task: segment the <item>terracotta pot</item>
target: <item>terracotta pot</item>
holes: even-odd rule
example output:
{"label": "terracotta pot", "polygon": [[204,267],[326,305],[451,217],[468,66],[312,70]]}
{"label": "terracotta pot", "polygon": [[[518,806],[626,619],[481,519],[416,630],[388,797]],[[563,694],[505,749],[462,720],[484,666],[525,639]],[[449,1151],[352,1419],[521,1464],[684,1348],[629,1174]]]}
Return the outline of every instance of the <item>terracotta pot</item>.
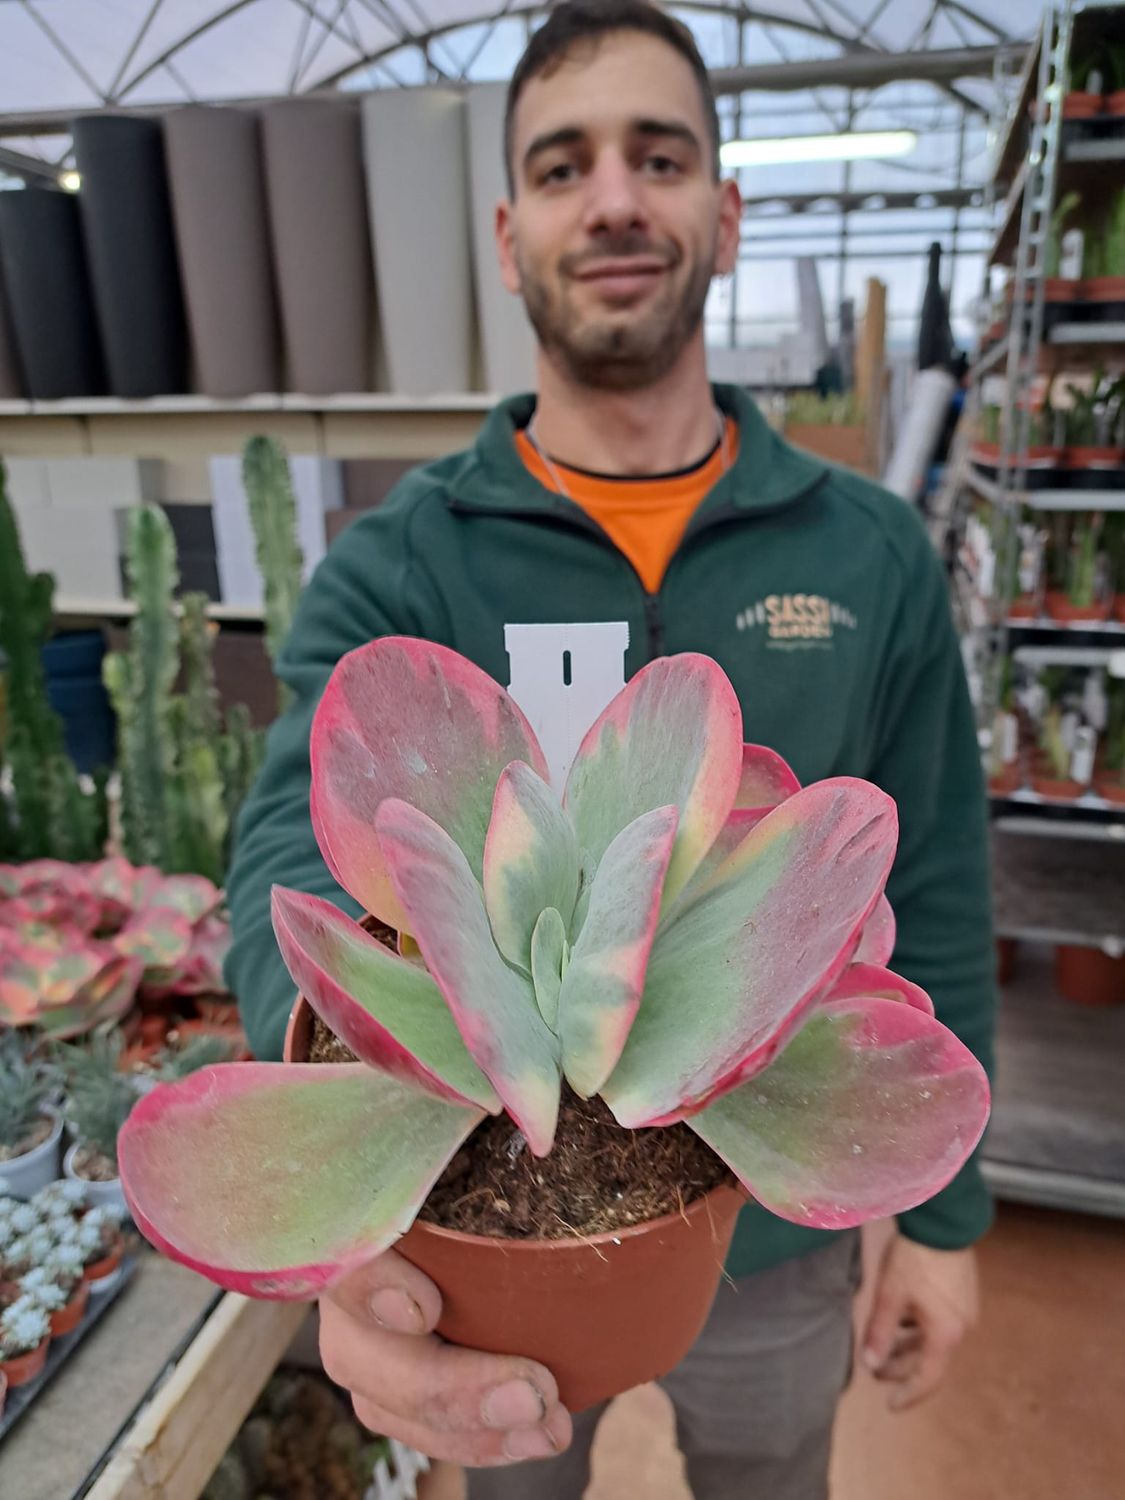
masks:
{"label": "terracotta pot", "polygon": [[1008,938],[997,938],[996,943],[997,967],[997,983],[1002,986],[1010,982],[1014,974],[1018,946],[1016,940]]}
{"label": "terracotta pot", "polygon": [[1107,94],[1104,103],[1106,113],[1116,116],[1125,116],[1125,90],[1118,90]]}
{"label": "terracotta pot", "polygon": [[[691,1204],[685,1212],[666,1215],[646,1224],[581,1240],[525,1241],[470,1235],[418,1221],[394,1248],[435,1281],[442,1293],[443,1313],[437,1331],[450,1342],[495,1353],[521,1355],[542,1362],[555,1374],[563,1404],[575,1413],[669,1371],[683,1358],[698,1337],[712,1304],[744,1195],[733,1187],[721,1186]],[[314,1013],[301,996],[291,1012],[285,1040],[285,1061],[300,1061],[308,1056]]]}
{"label": "terracotta pot", "polygon": [[1084,795],[1088,787],[1072,779],[1058,777],[1044,756],[1037,753],[1033,760],[1031,779],[1032,788],[1039,796],[1058,801],[1073,801]]}
{"label": "terracotta pot", "polygon": [[112,1251],[101,1259],[86,1266],[83,1272],[84,1280],[95,1290],[99,1289],[98,1284],[107,1280],[115,1273],[123,1257],[123,1240],[119,1236]]}
{"label": "terracotta pot", "polygon": [[1063,103],[1063,120],[1081,120],[1094,118],[1103,112],[1103,99],[1101,95],[1076,91],[1066,94]]}
{"label": "terracotta pot", "polygon": [[1018,760],[1002,767],[999,773],[989,776],[988,781],[988,791],[995,796],[1006,796],[1017,790],[1022,782],[1021,768]]}
{"label": "terracotta pot", "polygon": [[1041,605],[1039,600],[1036,596],[1029,594],[1023,594],[1014,599],[1008,609],[1008,620],[1028,620],[1038,618],[1041,612]]}
{"label": "terracotta pot", "polygon": [[1106,772],[1095,776],[1094,787],[1096,794],[1104,800],[1118,806],[1125,806],[1125,781],[1119,773]]}
{"label": "terracotta pot", "polygon": [[78,1285],[68,1303],[63,1308],[50,1314],[51,1337],[59,1338],[71,1332],[79,1323],[84,1315],[89,1300],[90,1288],[89,1284],[84,1278]]}
{"label": "terracotta pot", "polygon": [[1072,604],[1065,592],[1058,590],[1049,590],[1046,597],[1046,609],[1051,618],[1064,623],[1093,622],[1103,622],[1109,619],[1113,602],[1108,600],[1103,603],[1089,606],[1077,606]]}
{"label": "terracotta pot", "polygon": [[1089,279],[1083,283],[1083,296],[1087,301],[1116,303],[1125,302],[1125,276],[1111,276]]}
{"label": "terracotta pot", "polygon": [[34,1380],[42,1371],[45,1364],[50,1341],[48,1336],[35,1350],[6,1361],[0,1361],[0,1372],[6,1376],[8,1386],[13,1389]]}
{"label": "terracotta pot", "polygon": [[1056,987],[1065,998],[1075,1003],[1098,1007],[1105,1007],[1125,1004],[1125,957],[1113,958],[1096,948],[1062,945],[1055,948],[1054,970]]}
{"label": "terracotta pot", "polygon": [[[1052,277],[1045,280],[1044,285],[1044,298],[1047,303],[1072,303],[1078,298],[1082,284],[1077,278]],[[1033,293],[1029,290],[1029,298]]]}

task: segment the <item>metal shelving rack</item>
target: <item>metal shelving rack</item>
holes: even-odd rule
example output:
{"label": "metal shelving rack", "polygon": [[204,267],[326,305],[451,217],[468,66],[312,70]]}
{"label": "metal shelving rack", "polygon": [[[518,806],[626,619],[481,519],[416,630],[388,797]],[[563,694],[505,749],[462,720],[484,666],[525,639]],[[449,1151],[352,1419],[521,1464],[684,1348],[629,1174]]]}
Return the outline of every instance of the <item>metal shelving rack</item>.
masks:
{"label": "metal shelving rack", "polygon": [[[1125,1058],[1125,1010],[1099,1012],[1067,1002],[1054,991],[1048,945],[1094,947],[1116,958],[1125,952],[1125,808],[1091,794],[1071,803],[1054,802],[1026,789],[993,800],[994,890],[997,933],[1020,944],[1015,976],[1003,989],[998,1045],[1000,1073],[984,1168],[998,1193],[1016,1200],[1125,1217],[1125,1112],[1119,1074]],[[997,144],[992,194],[998,221],[989,266],[1010,265],[1012,294],[1006,332],[977,360],[963,428],[976,424],[984,380],[1006,374],[998,465],[991,479],[974,467],[968,431],[960,432],[932,527],[938,544],[952,526],[956,603],[972,655],[994,663],[1007,654],[1030,663],[1100,666],[1125,677],[1125,624],[1067,625],[1049,619],[1015,620],[980,599],[975,578],[965,570],[956,534],[975,497],[985,498],[1004,518],[996,548],[999,577],[1010,578],[1017,560],[1020,511],[1125,510],[1125,492],[1028,488],[1033,385],[1045,367],[1092,368],[1099,362],[1125,369],[1125,325],[1064,323],[1045,329],[1047,260],[1051,214],[1063,194],[1074,189],[1092,197],[1125,185],[1125,139],[1067,140],[1062,110],[1076,33],[1082,46],[1099,25],[1098,11],[1124,37],[1125,0],[1050,0]],[[998,673],[983,673],[982,746],[988,748]]]}

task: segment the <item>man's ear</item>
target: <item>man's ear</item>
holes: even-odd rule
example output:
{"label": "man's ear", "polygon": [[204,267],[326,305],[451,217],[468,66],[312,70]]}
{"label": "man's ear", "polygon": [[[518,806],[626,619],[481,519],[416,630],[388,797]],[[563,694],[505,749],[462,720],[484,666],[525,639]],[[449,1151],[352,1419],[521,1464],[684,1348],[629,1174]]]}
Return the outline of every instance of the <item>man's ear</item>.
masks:
{"label": "man's ear", "polygon": [[497,206],[495,216],[495,239],[499,266],[504,287],[512,294],[518,296],[522,294],[522,285],[515,248],[512,204],[507,200],[502,200]]}
{"label": "man's ear", "polygon": [[720,275],[731,275],[736,268],[741,234],[742,200],[737,183],[733,180],[723,180],[719,186],[720,201],[716,267],[716,273]]}

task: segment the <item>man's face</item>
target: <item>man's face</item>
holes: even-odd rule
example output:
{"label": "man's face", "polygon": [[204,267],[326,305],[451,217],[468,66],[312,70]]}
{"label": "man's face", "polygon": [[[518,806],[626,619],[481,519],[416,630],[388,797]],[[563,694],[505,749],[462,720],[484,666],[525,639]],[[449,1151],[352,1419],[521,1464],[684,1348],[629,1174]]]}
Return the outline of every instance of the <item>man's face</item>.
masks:
{"label": "man's face", "polygon": [[544,352],[575,381],[609,390],[639,390],[664,376],[699,329],[712,275],[733,269],[738,240],[739,198],[734,184],[716,184],[712,174],[712,147],[697,82],[686,60],[659,38],[624,30],[580,46],[549,75],[530,79],[518,100],[512,134],[513,201],[498,210],[497,233],[502,272],[508,289],[522,296]]}

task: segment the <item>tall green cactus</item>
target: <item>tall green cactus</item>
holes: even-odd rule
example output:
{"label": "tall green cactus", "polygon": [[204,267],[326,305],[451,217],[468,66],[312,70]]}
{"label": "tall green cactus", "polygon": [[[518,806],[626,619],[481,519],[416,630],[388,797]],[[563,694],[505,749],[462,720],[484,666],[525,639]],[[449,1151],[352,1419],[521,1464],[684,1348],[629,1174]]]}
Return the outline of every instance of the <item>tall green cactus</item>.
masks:
{"label": "tall green cactus", "polygon": [[15,517],[7,497],[6,471],[0,462],[0,645],[6,658],[6,743],[0,746],[0,762],[6,757],[11,776],[12,804],[0,806],[0,858],[27,859],[47,857],[73,861],[97,859],[102,853],[106,837],[105,781],[99,777],[92,792],[85,790],[66,751],[61,720],[49,705],[40,652],[52,628],[54,583],[49,574],[28,575],[24,561]]}
{"label": "tall green cactus", "polygon": [[[263,581],[266,624],[266,648],[271,658],[275,662],[292,623],[302,586],[303,557],[296,537],[296,507],[286,453],[277,440],[257,435],[248,441],[243,452],[242,473],[256,545],[257,560]],[[284,710],[291,694],[284,684],[279,684],[279,709]]]}
{"label": "tall green cactus", "polygon": [[106,658],[105,677],[118,715],[124,852],[136,863],[153,863],[169,873],[198,872],[221,885],[228,859],[234,819],[260,763],[262,735],[252,728],[244,706],[232,708],[224,730],[213,668],[214,628],[207,618],[205,596],[187,593],[177,609],[173,596],[177,575],[174,537],[166,517],[157,507],[144,507],[129,516],[128,571],[131,591],[138,605],[128,652]]}

